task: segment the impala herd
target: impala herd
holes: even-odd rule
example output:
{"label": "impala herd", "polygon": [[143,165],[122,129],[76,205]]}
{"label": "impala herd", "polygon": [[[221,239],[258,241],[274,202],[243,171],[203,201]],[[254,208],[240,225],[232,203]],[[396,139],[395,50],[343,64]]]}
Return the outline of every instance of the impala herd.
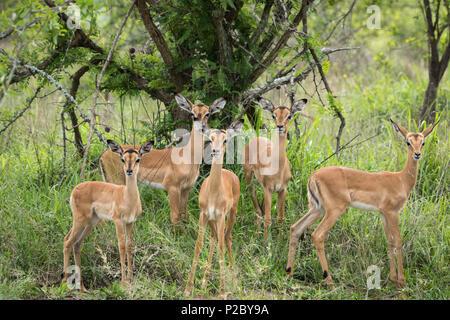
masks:
{"label": "impala herd", "polygon": [[[159,150],[152,149],[152,142],[147,142],[140,147],[132,145],[120,145],[111,140],[107,141],[110,149],[103,153],[99,162],[104,182],[90,181],[77,185],[71,193],[70,204],[73,216],[73,226],[64,239],[64,271],[62,281],[67,283],[70,254],[73,247],[75,263],[80,273],[80,290],[86,291],[81,278],[81,248],[83,241],[101,220],[112,220],[116,227],[121,265],[122,283],[131,285],[133,276],[132,263],[132,232],[135,221],[142,211],[137,181],[150,187],[167,190],[170,206],[170,219],[176,231],[181,218],[188,219],[187,204],[189,194],[199,175],[199,169],[202,162],[205,142],[210,144],[212,160],[210,174],[203,182],[199,193],[199,205],[200,209],[198,237],[195,246],[192,266],[184,294],[189,297],[192,293],[197,263],[207,225],[211,228],[208,261],[206,265],[203,287],[207,286],[215,246],[218,241],[220,272],[220,292],[225,298],[225,246],[231,269],[233,265],[231,232],[235,222],[240,195],[240,182],[235,173],[222,168],[227,143],[242,131],[242,121],[236,121],[226,130],[208,128],[208,120],[212,114],[219,112],[224,108],[226,101],[222,98],[217,99],[209,106],[193,103],[178,93],[175,97],[180,108],[191,114],[193,122],[189,141],[184,147]],[[369,211],[379,211],[382,217],[389,251],[390,280],[399,288],[406,286],[402,262],[402,242],[399,227],[399,214],[416,182],[418,171],[418,161],[427,136],[432,132],[437,122],[420,133],[410,132],[391,120],[393,127],[404,138],[408,148],[408,157],[403,170],[396,172],[381,172],[373,173],[342,167],[324,167],[312,173],[307,184],[309,211],[290,228],[289,254],[286,270],[289,278],[293,276],[296,247],[302,233],[319,218],[324,217],[312,234],[313,239],[326,283],[332,287],[333,283],[325,255],[324,242],[328,232],[348,207]],[[256,224],[264,220],[264,242],[271,222],[272,193],[278,193],[278,223],[284,218],[287,185],[291,177],[290,166],[286,152],[289,124],[294,115],[302,110],[307,103],[306,99],[298,100],[290,107],[273,105],[269,100],[260,99],[259,103],[263,109],[271,113],[276,125],[275,141],[260,137],[252,139],[244,148],[242,160],[245,178],[255,210]],[[253,176],[263,186],[264,198],[260,207],[252,181]]]}

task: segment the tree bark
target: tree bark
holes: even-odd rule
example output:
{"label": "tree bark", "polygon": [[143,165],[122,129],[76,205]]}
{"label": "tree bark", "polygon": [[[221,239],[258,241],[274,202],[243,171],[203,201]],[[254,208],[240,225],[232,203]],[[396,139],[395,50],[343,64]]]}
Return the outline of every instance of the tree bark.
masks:
{"label": "tree bark", "polygon": [[[439,19],[440,1],[438,1],[433,22],[433,18],[431,6],[429,0],[423,0],[425,21],[427,26],[427,34],[430,57],[428,66],[429,70],[429,80],[420,114],[420,123],[424,120],[428,122],[434,122],[436,115],[436,111],[437,97],[439,85],[448,66],[450,58],[450,43],[448,43],[440,59],[439,54],[439,40],[446,29],[450,34],[450,23],[443,26],[441,30],[439,30]],[[447,21],[450,22],[450,13],[447,12]],[[448,11],[448,4],[446,3]]]}

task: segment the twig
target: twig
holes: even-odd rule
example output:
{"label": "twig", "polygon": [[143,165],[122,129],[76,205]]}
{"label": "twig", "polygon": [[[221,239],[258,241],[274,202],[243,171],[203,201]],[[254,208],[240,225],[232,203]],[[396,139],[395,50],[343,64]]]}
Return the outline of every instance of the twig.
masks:
{"label": "twig", "polygon": [[[346,124],[345,119],[341,112],[341,111],[336,108],[334,111],[337,116],[340,120],[340,125],[337,136],[336,137],[336,147],[335,152],[337,157],[339,158],[340,143],[343,130]],[[323,71],[322,66],[316,54],[314,49],[310,47],[309,49],[312,56],[316,64],[321,77],[326,89],[329,94],[333,95],[332,91],[329,85],[324,72]]]}
{"label": "twig", "polygon": [[99,77],[96,83],[96,90],[94,95],[93,102],[91,110],[91,117],[88,138],[85,149],[84,153],[83,160],[80,171],[81,177],[83,181],[85,175],[84,171],[87,163],[87,158],[89,151],[92,137],[93,133],[95,118],[95,110],[101,84],[103,77],[107,67],[108,66],[112,56],[112,54],[117,44],[119,37],[122,32],[124,26],[134,7],[136,0],[134,0],[130,7],[119,28],[116,34],[106,60],[104,64]]}
{"label": "twig", "polygon": [[[28,64],[24,64],[22,65],[33,73],[38,73],[49,80],[56,88],[62,92],[64,96],[70,100],[76,107],[80,113],[80,114],[85,121],[89,121],[89,118],[84,113],[79,105],[72,95],[69,94],[53,77],[42,70],[39,69],[33,66],[27,65]],[[94,126],[93,130],[101,141],[106,144],[106,140],[103,138],[102,134],[98,131],[96,127]]]}
{"label": "twig", "polygon": [[[357,138],[360,134],[358,134],[354,137],[348,142],[345,145],[341,146],[339,151],[341,151],[345,149],[349,149],[361,144],[381,134],[379,133],[377,134],[372,136],[366,139],[352,145],[348,146],[351,142]],[[318,164],[315,167],[315,169],[332,157],[335,155],[336,155],[336,151],[330,155]]]}
{"label": "twig", "polygon": [[17,120],[21,117],[22,117],[25,112],[29,109],[31,108],[32,103],[42,88],[42,86],[41,86],[39,87],[38,87],[33,96],[29,99],[28,103],[16,116],[9,120],[6,126],[0,130],[0,134],[1,134],[5,131]]}
{"label": "twig", "polygon": [[66,170],[66,158],[67,154],[66,141],[66,131],[64,123],[65,118],[64,117],[65,110],[63,109],[61,112],[60,116],[61,116],[62,137],[63,143],[63,174],[65,174]]}

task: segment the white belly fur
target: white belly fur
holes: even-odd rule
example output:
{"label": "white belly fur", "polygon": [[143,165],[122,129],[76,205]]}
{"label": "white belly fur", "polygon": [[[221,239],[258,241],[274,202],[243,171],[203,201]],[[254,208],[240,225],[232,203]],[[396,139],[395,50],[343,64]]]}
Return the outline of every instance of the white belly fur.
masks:
{"label": "white belly fur", "polygon": [[163,190],[166,190],[164,186],[162,184],[154,182],[142,181],[140,182],[146,185],[151,188]]}
{"label": "white belly fur", "polygon": [[219,210],[218,210],[213,207],[209,207],[208,211],[207,212],[208,220],[212,221],[213,220],[217,220],[217,218],[218,218],[220,214]]}
{"label": "white belly fur", "polygon": [[379,211],[379,208],[378,208],[374,206],[359,202],[355,201],[353,202],[351,202],[350,205],[352,207],[360,210],[371,211]]}
{"label": "white belly fur", "polygon": [[98,218],[108,220],[112,220],[110,216],[105,214],[99,213],[97,213]]}

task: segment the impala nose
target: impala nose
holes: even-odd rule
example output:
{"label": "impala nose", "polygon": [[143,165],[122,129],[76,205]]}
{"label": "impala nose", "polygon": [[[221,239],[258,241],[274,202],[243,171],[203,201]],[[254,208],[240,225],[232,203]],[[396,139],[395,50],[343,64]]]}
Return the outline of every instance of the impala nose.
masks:
{"label": "impala nose", "polygon": [[212,149],[211,155],[214,157],[215,156],[219,156],[220,154],[220,150],[216,149]]}
{"label": "impala nose", "polygon": [[128,169],[126,172],[126,173],[128,176],[132,176],[133,172],[131,169]]}
{"label": "impala nose", "polygon": [[414,154],[414,158],[418,160],[421,158],[421,153],[419,153],[415,152]]}

